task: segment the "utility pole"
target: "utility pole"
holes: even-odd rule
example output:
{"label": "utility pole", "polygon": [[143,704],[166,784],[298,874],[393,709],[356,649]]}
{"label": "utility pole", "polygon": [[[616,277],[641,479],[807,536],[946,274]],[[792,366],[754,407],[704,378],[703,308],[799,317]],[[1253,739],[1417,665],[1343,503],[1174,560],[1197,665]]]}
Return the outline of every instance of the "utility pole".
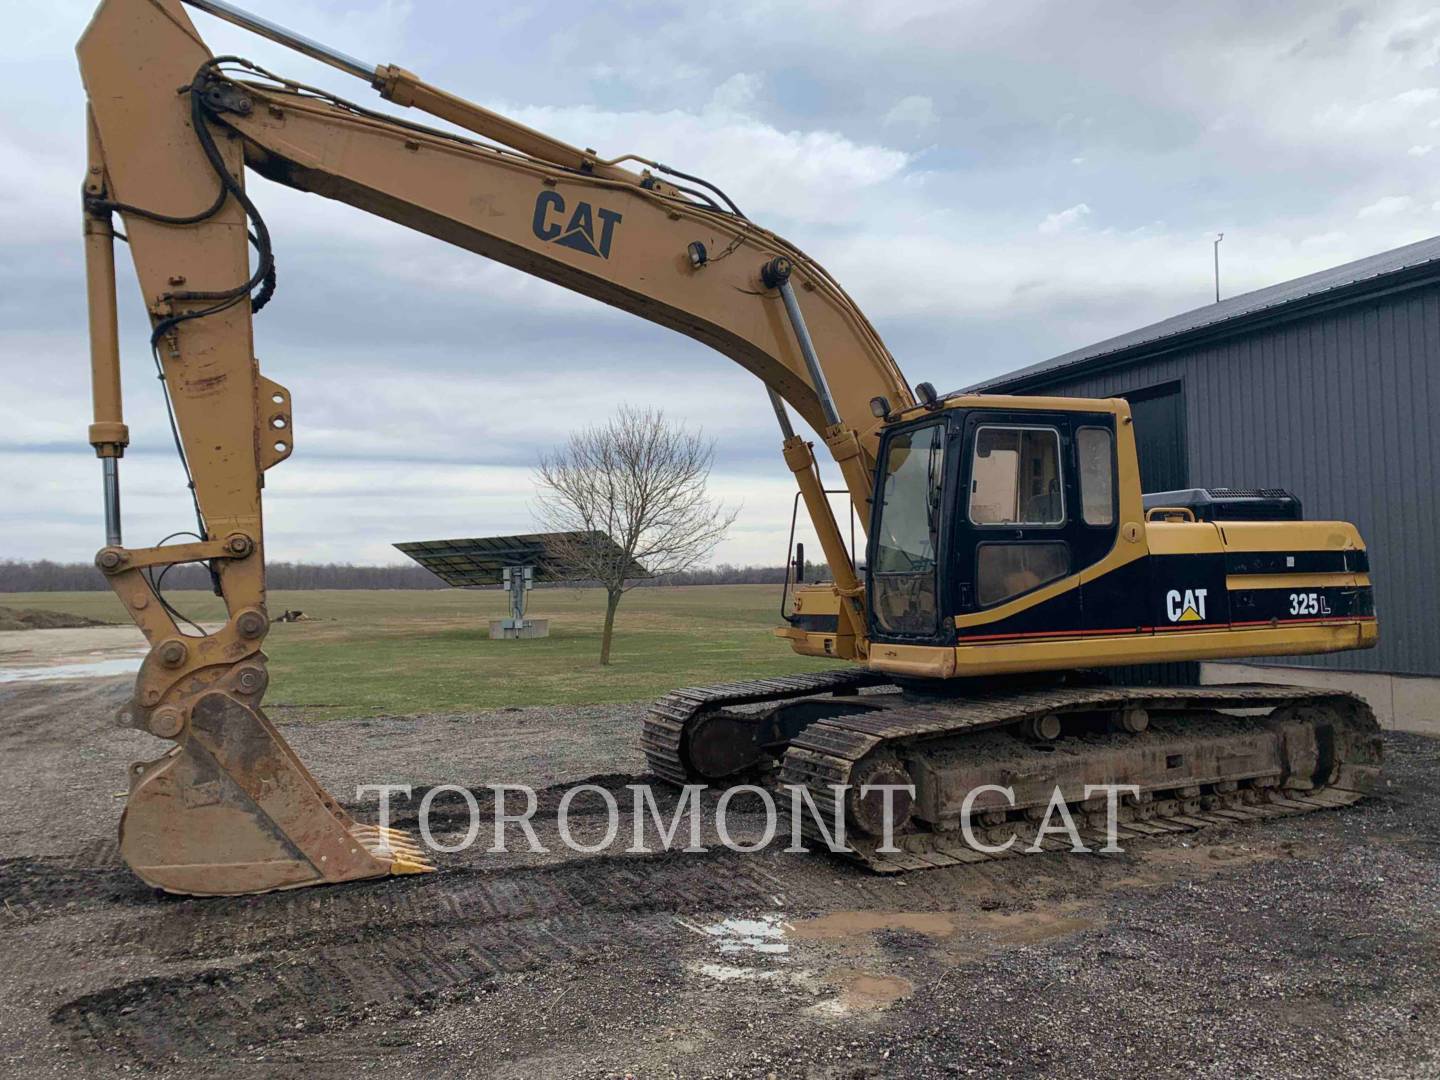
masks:
{"label": "utility pole", "polygon": [[1215,300],[1218,304],[1220,300],[1220,286],[1219,271],[1218,248],[1220,243],[1224,238],[1223,232],[1218,234],[1213,246],[1214,252],[1214,266]]}

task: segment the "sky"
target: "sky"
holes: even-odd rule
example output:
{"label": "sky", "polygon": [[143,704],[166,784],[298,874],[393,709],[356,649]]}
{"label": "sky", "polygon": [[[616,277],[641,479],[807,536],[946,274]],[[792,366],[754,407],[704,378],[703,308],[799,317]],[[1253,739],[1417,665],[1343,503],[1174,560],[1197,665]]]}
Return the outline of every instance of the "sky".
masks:
{"label": "sky", "polygon": [[[951,390],[1200,306],[1213,299],[1212,241],[1221,231],[1221,292],[1231,296],[1440,233],[1440,9],[1427,0],[1107,2],[729,0],[725,3],[243,0],[240,6],[372,63],[396,63],[451,91],[610,158],[631,151],[713,180],[747,212],[827,266],[874,323],[909,379]],[[655,407],[716,440],[713,494],[742,512],[713,561],[775,565],[783,560],[794,491],[762,384],[722,356],[682,336],[350,208],[251,177],[249,187],[274,236],[280,291],[255,323],[261,370],[293,391],[296,453],[265,476],[269,558],[393,564],[393,541],[531,531],[536,457],[624,404]],[[84,100],[72,49],[94,6],[87,0],[9,0],[0,75],[0,558],[87,560],[104,541],[99,466],[85,440],[90,410],[78,191],[84,167]],[[148,354],[140,292],[119,250],[123,379],[132,444],[121,466],[127,544],[146,545],[192,521]],[[359,81],[195,11],[191,15],[214,52],[232,52],[367,105],[397,112]]]}

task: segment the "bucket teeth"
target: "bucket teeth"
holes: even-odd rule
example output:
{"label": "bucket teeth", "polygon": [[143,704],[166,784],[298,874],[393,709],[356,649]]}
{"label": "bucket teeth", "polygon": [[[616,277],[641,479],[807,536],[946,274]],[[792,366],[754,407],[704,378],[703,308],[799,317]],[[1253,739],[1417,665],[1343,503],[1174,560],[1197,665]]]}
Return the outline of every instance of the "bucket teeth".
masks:
{"label": "bucket teeth", "polygon": [[392,873],[416,873],[430,871],[435,869],[426,856],[424,849],[403,830],[381,828],[377,826],[357,825],[351,828],[350,833],[375,857],[392,860]]}
{"label": "bucket teeth", "polygon": [[390,873],[395,876],[436,872],[438,868],[427,862],[402,858],[393,860],[390,867]]}
{"label": "bucket teeth", "polygon": [[363,842],[404,846],[418,847],[417,842],[408,834],[399,830],[378,830],[372,827],[359,826],[351,829],[352,835]]}

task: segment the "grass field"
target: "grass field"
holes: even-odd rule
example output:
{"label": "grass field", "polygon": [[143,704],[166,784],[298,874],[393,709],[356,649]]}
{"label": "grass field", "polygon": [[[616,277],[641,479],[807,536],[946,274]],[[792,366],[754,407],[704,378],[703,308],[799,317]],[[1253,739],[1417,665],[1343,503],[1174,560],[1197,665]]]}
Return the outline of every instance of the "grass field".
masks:
{"label": "grass field", "polygon": [[[597,664],[605,593],[599,590],[545,589],[532,592],[528,615],[550,620],[550,638],[526,641],[491,641],[487,620],[505,615],[505,595],[498,591],[273,591],[268,598],[271,613],[300,608],[312,621],[274,625],[265,645],[273,675],[266,705],[309,717],[407,714],[541,704],[609,703],[654,698],[678,686],[820,669],[827,662],[799,657],[769,632],[779,621],[780,587],[740,585],[637,589],[627,594],[619,610],[611,665]],[[0,605],[63,611],[119,623],[130,621],[113,594],[100,592],[0,593]],[[177,591],[166,595],[181,611],[202,622],[223,618],[222,602],[208,593]]]}

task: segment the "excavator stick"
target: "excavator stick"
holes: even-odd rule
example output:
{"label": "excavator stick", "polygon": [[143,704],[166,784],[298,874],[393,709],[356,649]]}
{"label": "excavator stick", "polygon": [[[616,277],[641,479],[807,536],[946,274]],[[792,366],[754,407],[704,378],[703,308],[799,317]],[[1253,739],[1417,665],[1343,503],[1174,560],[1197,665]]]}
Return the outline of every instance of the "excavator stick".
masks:
{"label": "excavator stick", "polygon": [[[84,190],[95,418],[89,437],[104,465],[107,543],[95,561],[151,644],[123,721],[176,744],[158,760],[132,765],[119,845],[122,856],[143,881],[169,892],[199,895],[233,895],[432,870],[415,842],[403,834],[358,823],[321,787],[259,707],[268,681],[261,643],[267,633],[260,492],[264,471],[289,457],[294,442],[290,395],[284,387],[262,376],[252,352],[251,313],[262,305],[274,276],[265,231],[243,191],[243,158],[238,141],[212,131],[201,109],[201,72],[213,61],[176,0],[103,3],[77,49],[89,98],[89,165]],[[173,412],[177,443],[194,492],[197,525],[193,542],[131,549],[121,541],[119,461],[129,437],[121,414],[112,216],[120,213],[152,323],[151,348]],[[224,626],[184,634],[161,588],[168,566],[207,563],[228,611]],[[246,229],[256,235],[260,268],[251,274]]]}

